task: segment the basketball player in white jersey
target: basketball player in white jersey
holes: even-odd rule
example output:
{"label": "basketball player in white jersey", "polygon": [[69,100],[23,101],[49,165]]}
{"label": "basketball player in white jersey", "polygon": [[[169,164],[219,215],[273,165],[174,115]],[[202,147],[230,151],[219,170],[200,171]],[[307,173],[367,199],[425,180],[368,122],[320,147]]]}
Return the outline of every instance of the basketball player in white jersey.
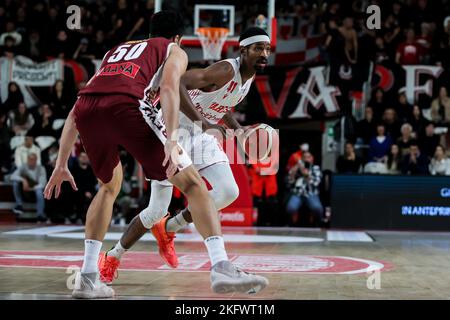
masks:
{"label": "basketball player in white jersey", "polygon": [[[200,175],[206,179],[212,188],[209,192],[218,210],[225,208],[233,202],[238,196],[239,190],[232,173],[227,157],[215,137],[202,131],[217,129],[225,136],[225,127],[218,123],[222,122],[230,129],[243,129],[231,114],[236,105],[241,102],[248,93],[256,72],[261,70],[267,65],[270,52],[270,38],[262,28],[252,27],[240,35],[240,57],[236,59],[227,59],[216,63],[204,69],[196,69],[188,71],[182,77],[180,87],[181,108],[180,121],[180,129],[190,133],[188,139],[179,142],[186,151],[190,154],[194,164]],[[168,181],[157,181],[153,180],[151,184],[151,194],[149,206],[133,219],[122,237],[112,249],[100,256],[99,267],[102,280],[107,283],[111,283],[116,276],[122,255],[140,238],[150,229],[158,242],[160,255],[168,265],[174,268],[178,267],[178,260],[174,248],[175,233],[192,222],[191,215],[187,207],[171,219],[167,214],[172,195],[173,187]],[[209,252],[211,259],[212,270],[211,277],[220,276],[220,273],[214,273],[215,268],[223,269],[233,272],[226,256],[221,252]],[[255,293],[262,289],[266,285],[259,285],[248,292]],[[195,150],[202,150],[200,156]],[[197,127],[200,122],[202,128]]]}

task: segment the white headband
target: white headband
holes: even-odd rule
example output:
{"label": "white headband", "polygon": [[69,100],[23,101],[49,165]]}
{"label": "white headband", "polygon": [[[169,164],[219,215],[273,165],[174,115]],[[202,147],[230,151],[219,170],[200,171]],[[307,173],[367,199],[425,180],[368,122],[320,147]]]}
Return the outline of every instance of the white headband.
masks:
{"label": "white headband", "polygon": [[254,43],[261,42],[270,42],[270,38],[266,35],[254,35],[256,36],[252,36],[243,40],[238,44],[241,46],[246,46],[250,45]]}

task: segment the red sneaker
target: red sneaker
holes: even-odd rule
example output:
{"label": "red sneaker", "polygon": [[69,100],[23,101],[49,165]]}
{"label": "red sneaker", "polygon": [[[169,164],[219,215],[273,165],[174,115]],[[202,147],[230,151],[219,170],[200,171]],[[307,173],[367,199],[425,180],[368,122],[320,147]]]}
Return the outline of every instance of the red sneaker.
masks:
{"label": "red sneaker", "polygon": [[177,268],[178,264],[178,259],[175,251],[174,244],[175,232],[166,232],[166,225],[169,215],[168,215],[162,219],[151,228],[152,233],[156,239],[159,247],[159,253],[162,258],[166,263],[168,265],[173,268]]}
{"label": "red sneaker", "polygon": [[118,269],[120,264],[120,260],[115,257],[111,256],[107,256],[107,251],[99,256],[98,264],[100,276],[100,280],[105,283],[107,284],[111,284],[118,276]]}

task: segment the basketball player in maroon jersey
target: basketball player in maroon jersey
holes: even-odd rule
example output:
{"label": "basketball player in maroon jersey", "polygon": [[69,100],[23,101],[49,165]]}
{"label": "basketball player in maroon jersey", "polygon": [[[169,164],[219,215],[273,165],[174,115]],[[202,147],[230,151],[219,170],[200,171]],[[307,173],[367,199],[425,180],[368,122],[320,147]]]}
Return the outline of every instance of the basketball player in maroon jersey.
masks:
{"label": "basketball player in maroon jersey", "polygon": [[[239,189],[232,173],[227,155],[219,146],[219,142],[209,132],[219,131],[226,138],[225,126],[234,130],[234,133],[243,132],[249,127],[243,127],[232,117],[233,109],[247,96],[257,71],[262,71],[267,64],[271,49],[269,36],[262,28],[252,27],[244,31],[239,38],[241,49],[240,57],[233,59],[226,59],[215,63],[204,69],[192,69],[186,72],[181,78],[180,91],[180,128],[187,133],[189,138],[179,141],[185,151],[190,154],[194,165],[201,175],[210,185],[210,196],[214,200],[216,208],[220,210],[228,206],[238,197]],[[187,207],[178,214],[170,218],[166,216],[172,196],[173,190],[171,184],[166,181],[152,181],[149,205],[137,215],[133,219],[116,245],[108,251],[101,255],[99,261],[100,279],[110,285],[118,275],[118,271],[122,257],[147,231],[151,230],[158,243],[160,255],[167,264],[173,268],[178,267],[178,258],[175,252],[174,243],[175,233],[193,221]],[[197,123],[203,130],[193,130]],[[257,288],[251,293],[257,293]]]}
{"label": "basketball player in maroon jersey", "polygon": [[[69,181],[76,191],[76,185],[67,164],[71,150],[79,133],[100,185],[99,190],[88,209],[86,221],[84,261],[81,272],[77,274],[72,296],[76,298],[105,298],[114,296],[114,290],[99,281],[97,262],[103,241],[111,219],[113,204],[121,187],[122,171],[118,149],[121,144],[143,167],[146,177],[157,180],[167,179],[184,193],[189,202],[189,207],[198,230],[205,240],[205,244],[212,260],[217,260],[217,256],[227,257],[221,233],[217,211],[204,183],[187,154],[177,142],[177,135],[180,98],[179,91],[180,79],[187,67],[187,54],[178,46],[183,31],[182,20],[176,12],[162,11],[153,16],[151,22],[151,39],[127,42],[115,47],[106,53],[99,69],[84,89],[79,92],[79,97],[64,126],[56,166],[44,191],[45,198],[50,199],[55,191],[55,197],[59,196],[63,181]],[[243,272],[233,266],[225,268],[223,264],[211,267],[215,275],[216,286],[222,292],[238,291],[246,292],[257,286],[268,285],[265,278]],[[150,101],[159,94],[163,120],[157,117],[158,111]]]}

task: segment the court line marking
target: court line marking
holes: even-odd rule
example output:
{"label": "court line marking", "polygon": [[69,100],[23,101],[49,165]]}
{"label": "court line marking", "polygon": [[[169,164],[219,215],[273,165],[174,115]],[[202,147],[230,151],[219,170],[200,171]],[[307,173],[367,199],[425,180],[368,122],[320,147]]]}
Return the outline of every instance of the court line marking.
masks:
{"label": "court line marking", "polygon": [[[321,238],[306,237],[286,236],[265,235],[225,234],[223,235],[225,242],[231,243],[303,243],[322,242],[325,240]],[[200,234],[196,233],[178,233],[176,242],[202,242],[204,241]],[[47,236],[51,238],[80,239],[81,240],[85,238],[85,232],[71,232],[69,233],[62,233],[48,234]],[[121,232],[110,232],[105,235],[104,240],[110,240],[117,241],[121,238],[122,234]],[[147,241],[157,241],[150,233],[146,233],[140,240]]]}
{"label": "court line marking", "polygon": [[374,241],[366,232],[354,231],[327,231],[326,236],[327,237],[327,241],[334,241],[353,242],[374,242]]}
{"label": "court line marking", "polygon": [[44,227],[27,229],[23,229],[3,232],[3,234],[10,235],[47,235],[55,233],[67,232],[79,230],[83,230],[85,226],[47,226],[49,227]]}
{"label": "court line marking", "polygon": [[[278,270],[274,271],[266,270],[255,270],[252,272],[259,273],[274,274],[278,273],[285,274],[291,274],[295,273],[317,275],[342,275],[365,274],[378,271],[388,271],[394,267],[389,263],[365,259],[344,256],[300,255],[274,255],[274,258],[278,257],[300,259],[323,259],[331,261],[336,258],[345,260],[356,261],[367,265],[366,268],[344,271],[323,272],[321,271],[288,271]],[[134,268],[121,269],[121,271],[158,272],[209,272],[209,270],[195,269],[174,269],[160,267],[154,270],[132,269]],[[67,270],[68,266],[36,266],[14,265],[0,265],[0,268],[25,268],[48,269],[63,269]],[[72,251],[64,257],[72,259],[72,262],[81,262],[83,258],[83,251]],[[254,256],[259,257],[263,256],[265,257],[272,256],[267,254],[255,254],[229,253],[232,262],[240,257]],[[33,251],[23,251],[26,252],[34,252],[42,254],[39,257],[46,253],[59,253],[64,254],[64,252],[56,250],[52,251],[47,251],[35,250]],[[207,257],[206,254],[194,252],[183,252],[178,255],[198,255]],[[4,252],[14,252],[16,256],[20,250],[0,250]],[[30,260],[33,255],[23,255],[23,257],[28,257],[23,260]],[[59,260],[67,262],[71,262],[63,259],[41,259],[44,260]],[[132,253],[141,254],[146,254],[147,252],[138,251]],[[62,257],[64,256],[48,256],[48,258],[55,257]],[[166,266],[162,261],[160,266]],[[79,267],[81,266],[73,264],[74,267]],[[2,257],[7,259],[10,257]],[[252,268],[248,266],[245,268]],[[15,257],[11,257],[13,260]]]}
{"label": "court line marking", "polygon": [[[262,234],[242,234],[224,233],[225,241],[232,243],[306,243],[321,242],[325,241],[324,239],[315,237],[286,236]],[[42,235],[54,238],[77,239],[84,239],[86,233],[82,232],[70,232],[84,230],[84,226],[50,226],[38,228],[24,229],[3,232],[3,234],[10,235],[31,235],[35,236]],[[369,236],[366,232],[360,231],[350,231],[328,230],[326,233],[326,241],[333,242],[337,242],[341,241],[350,242],[374,242],[373,238]],[[203,242],[202,238],[194,228],[190,228],[191,233],[177,233],[177,241],[184,242]],[[116,241],[120,239],[122,232],[108,232],[103,240],[109,240]],[[150,233],[147,233],[140,239],[144,241],[157,241]],[[235,230],[233,231],[244,230],[240,227],[233,229],[230,227],[225,230],[228,231]]]}

